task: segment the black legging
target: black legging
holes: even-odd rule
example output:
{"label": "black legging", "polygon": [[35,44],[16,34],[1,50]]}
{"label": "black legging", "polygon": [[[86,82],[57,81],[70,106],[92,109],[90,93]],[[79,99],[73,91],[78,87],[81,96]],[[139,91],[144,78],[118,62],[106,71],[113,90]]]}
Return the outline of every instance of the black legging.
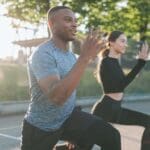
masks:
{"label": "black legging", "polygon": [[146,150],[150,149],[150,131],[150,116],[142,113],[140,112],[135,111],[131,110],[121,107],[121,101],[118,101],[114,100],[108,96],[104,96],[100,102],[98,102],[93,106],[92,111],[92,112],[94,115],[102,117],[103,119],[109,122],[121,124],[130,125],[137,125],[145,127],[145,130],[143,136],[142,143],[143,145],[145,140],[149,142],[145,142],[147,144],[146,148],[143,148],[144,146],[142,145],[142,150]]}
{"label": "black legging", "polygon": [[92,111],[92,112],[94,115],[102,117],[105,120],[109,122],[117,123],[121,124],[132,125],[138,125],[146,127],[149,127],[150,125],[150,116],[136,111],[131,110],[124,108],[121,107],[121,101],[117,101],[107,96],[104,96],[102,100],[102,101],[96,103],[93,108]]}

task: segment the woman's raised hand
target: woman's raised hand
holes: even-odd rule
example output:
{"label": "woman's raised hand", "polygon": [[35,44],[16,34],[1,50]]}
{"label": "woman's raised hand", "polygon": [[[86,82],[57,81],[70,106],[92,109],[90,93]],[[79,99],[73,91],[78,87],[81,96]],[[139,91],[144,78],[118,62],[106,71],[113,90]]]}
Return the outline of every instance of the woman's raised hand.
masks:
{"label": "woman's raised hand", "polygon": [[138,57],[139,55],[139,59],[147,60],[149,55],[149,47],[147,42],[144,42],[142,45],[141,50],[140,49],[139,53]]}

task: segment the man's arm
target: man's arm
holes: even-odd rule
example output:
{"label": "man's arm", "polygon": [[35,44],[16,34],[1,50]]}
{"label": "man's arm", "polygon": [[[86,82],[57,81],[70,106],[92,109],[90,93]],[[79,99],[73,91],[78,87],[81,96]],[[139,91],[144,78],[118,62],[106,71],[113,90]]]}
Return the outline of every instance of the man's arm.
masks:
{"label": "man's arm", "polygon": [[76,63],[68,74],[62,79],[57,75],[52,75],[45,78],[39,80],[39,84],[44,93],[48,96],[47,97],[55,103],[59,105],[61,105],[66,101],[73,91],[77,86],[78,85],[80,80],[89,61],[97,55],[102,48],[103,50],[104,43],[100,43],[98,38],[96,38],[96,36],[91,35],[87,37],[82,46],[81,50],[82,50],[81,54]]}
{"label": "man's arm", "polygon": [[79,83],[80,79],[82,75],[83,74],[88,62],[83,62],[83,61],[80,57],[79,60],[77,62],[68,74],[62,79],[57,75],[51,75],[45,78],[39,80],[39,82],[38,82],[42,90],[47,96],[47,97],[55,103],[59,105],[63,104],[71,94],[75,88],[76,88]]}

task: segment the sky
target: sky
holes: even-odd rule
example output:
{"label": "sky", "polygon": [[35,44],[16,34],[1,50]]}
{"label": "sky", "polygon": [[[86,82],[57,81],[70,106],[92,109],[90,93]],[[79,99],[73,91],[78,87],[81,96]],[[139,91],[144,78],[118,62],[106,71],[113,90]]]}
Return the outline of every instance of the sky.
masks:
{"label": "sky", "polygon": [[[22,48],[16,45],[12,44],[13,41],[20,40],[30,39],[35,38],[35,36],[34,32],[36,27],[33,27],[33,25],[29,25],[29,24],[24,25],[24,27],[28,27],[30,29],[28,30],[24,28],[20,29],[19,30],[18,34],[17,35],[16,29],[12,28],[12,24],[11,26],[12,20],[12,18],[9,18],[3,15],[6,13],[6,10],[3,5],[0,5],[0,58],[6,58],[8,56],[17,57],[18,50],[22,49]],[[47,35],[47,27],[41,26],[38,31],[37,33],[36,31],[36,37],[46,37]],[[16,21],[17,20],[13,20],[15,23]],[[24,50],[25,52],[25,49]]]}
{"label": "sky", "polygon": [[[19,29],[19,31],[17,35],[16,29],[13,28],[11,24],[13,23],[11,22],[19,23],[19,21],[8,17],[4,16],[4,14],[6,11],[6,9],[0,5],[0,59],[5,59],[5,58],[10,56],[16,58],[19,50],[24,50],[22,51],[27,52],[27,50],[17,45],[12,44],[13,41],[22,40],[37,38],[43,37],[47,37],[47,28],[46,23],[38,27],[38,31],[35,34],[35,32],[37,29],[37,27],[34,25],[22,23],[21,26],[23,28]],[[82,25],[81,28],[83,28]]]}
{"label": "sky", "polygon": [[[18,33],[17,35],[16,29],[13,28],[11,24],[12,24],[12,21],[17,22],[17,20],[13,20],[12,18],[7,18],[9,17],[4,16],[4,14],[6,11],[6,10],[1,4],[0,7],[0,58],[4,59],[5,58],[11,56],[15,58],[17,57],[18,50],[22,49],[22,48],[16,45],[12,44],[13,41],[29,39],[31,39],[35,37],[35,26],[29,24],[25,24],[23,28],[18,30],[20,31]],[[37,31],[36,33],[36,37],[46,37],[47,35],[47,28],[45,26],[39,27],[38,33]],[[24,49],[23,49],[24,51],[26,50]]]}
{"label": "sky", "polygon": [[10,43],[16,38],[15,35],[15,29],[14,31],[10,25],[11,21],[11,20],[3,16],[4,11],[5,12],[3,8],[0,5],[0,58],[3,58],[10,55],[13,55],[14,51],[13,53],[13,45]]}

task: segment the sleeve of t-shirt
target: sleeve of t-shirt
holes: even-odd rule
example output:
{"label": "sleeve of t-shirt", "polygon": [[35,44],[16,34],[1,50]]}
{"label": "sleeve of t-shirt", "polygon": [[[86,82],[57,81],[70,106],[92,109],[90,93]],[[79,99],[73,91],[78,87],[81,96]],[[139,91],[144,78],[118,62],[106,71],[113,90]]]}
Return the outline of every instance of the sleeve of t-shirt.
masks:
{"label": "sleeve of t-shirt", "polygon": [[47,52],[45,51],[38,51],[34,53],[30,61],[31,68],[34,74],[37,79],[38,80],[39,80],[48,76],[53,75],[57,75],[59,74],[59,70],[58,72],[56,61],[54,57]]}

